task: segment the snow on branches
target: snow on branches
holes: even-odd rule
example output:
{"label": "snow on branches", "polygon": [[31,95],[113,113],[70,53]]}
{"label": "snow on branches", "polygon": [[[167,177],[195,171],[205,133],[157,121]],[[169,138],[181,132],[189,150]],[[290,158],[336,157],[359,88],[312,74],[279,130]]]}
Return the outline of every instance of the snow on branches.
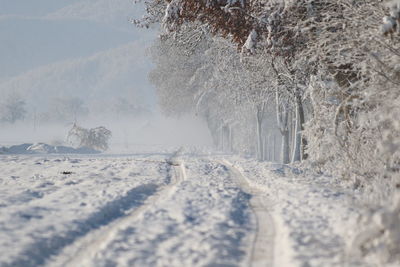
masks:
{"label": "snow on branches", "polygon": [[[360,190],[372,190],[370,196],[377,203],[388,201],[400,185],[400,125],[399,120],[400,86],[400,0],[392,1],[387,5],[378,0],[355,1],[351,0],[283,0],[279,1],[263,0],[166,0],[146,0],[149,10],[148,15],[168,29],[152,53],[157,67],[150,78],[157,87],[161,105],[170,114],[193,111],[205,118],[217,146],[220,150],[239,151],[256,156],[261,160],[276,160],[281,156],[283,162],[308,159],[312,167],[343,178],[344,183]],[[271,144],[271,136],[279,138],[282,149],[278,153]]]}
{"label": "snow on branches", "polygon": [[180,18],[179,17],[180,9],[180,5],[179,0],[174,0],[169,3],[168,4],[165,11],[165,15],[163,19],[163,23],[166,24],[174,24],[174,20],[175,21]]}
{"label": "snow on branches", "polygon": [[71,142],[76,142],[80,148],[84,147],[101,151],[104,151],[108,149],[108,142],[111,137],[111,131],[102,126],[90,129],[86,129],[81,127],[74,123],[72,128],[68,133],[68,140]]}
{"label": "snow on branches", "polygon": [[400,1],[398,0],[394,0],[396,1],[392,1],[388,4],[390,11],[390,15],[388,16],[383,17],[383,23],[381,26],[381,31],[385,36],[389,35],[392,39],[393,38],[393,34],[396,32],[400,33]]}
{"label": "snow on branches", "polygon": [[244,44],[243,48],[247,49],[248,50],[252,53],[255,53],[255,50],[257,42],[258,36],[257,31],[253,29],[250,33],[245,43]]}

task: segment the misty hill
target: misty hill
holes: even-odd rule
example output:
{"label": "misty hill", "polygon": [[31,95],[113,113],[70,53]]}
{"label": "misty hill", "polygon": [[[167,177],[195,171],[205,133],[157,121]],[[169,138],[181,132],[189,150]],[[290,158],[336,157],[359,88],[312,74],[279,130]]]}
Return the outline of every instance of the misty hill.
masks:
{"label": "misty hill", "polygon": [[146,60],[144,54],[143,42],[133,42],[128,44],[102,52],[96,54],[92,56],[75,59],[66,60],[56,63],[40,67],[0,83],[0,91],[5,93],[16,92],[26,100],[28,108],[34,106],[38,108],[38,112],[45,112],[39,108],[50,106],[52,99],[74,96],[81,98],[90,109],[106,111],[112,103],[120,98],[128,99],[135,102],[148,105],[151,100],[151,93],[147,92],[149,86],[146,79],[148,70],[151,66]]}
{"label": "misty hill", "polygon": [[[120,112],[127,111],[139,103],[141,107],[155,104],[153,92],[147,81],[147,73],[151,65],[144,57],[146,45],[155,34],[138,29],[129,23],[129,18],[137,16],[141,11],[140,5],[134,5],[131,0],[62,0],[58,1],[48,0],[40,0],[29,2],[17,0],[0,0],[0,73],[0,93],[5,97],[12,92],[17,93],[26,103],[27,117],[34,117],[33,110],[41,113],[50,111],[55,99],[61,100],[70,97],[80,98],[90,113],[105,112]],[[117,111],[113,110],[118,105]]]}

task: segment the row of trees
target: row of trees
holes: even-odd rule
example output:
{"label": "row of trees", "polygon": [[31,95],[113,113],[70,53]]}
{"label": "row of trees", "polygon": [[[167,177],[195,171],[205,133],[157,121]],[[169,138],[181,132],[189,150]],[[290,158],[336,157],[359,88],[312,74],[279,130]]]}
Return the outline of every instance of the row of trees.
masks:
{"label": "row of trees", "polygon": [[[293,22],[288,16],[289,10],[295,15],[300,17],[299,13],[306,11],[289,3],[286,10],[285,4],[272,4],[267,2],[225,1],[172,1],[168,3],[161,1],[145,1],[150,15],[137,23],[143,26],[156,21],[160,22],[165,26],[166,31],[152,50],[153,57],[158,66],[151,78],[158,88],[162,107],[169,113],[172,106],[176,114],[199,107],[210,125],[210,129],[218,146],[236,150],[242,150],[256,154],[259,159],[275,158],[278,153],[283,163],[300,160],[307,157],[305,149],[307,142],[301,133],[304,129],[306,110],[304,92],[307,85],[308,74],[312,71],[313,65],[306,60],[299,60],[297,54],[304,45],[304,37],[296,36],[293,30],[288,30]],[[280,154],[271,147],[277,134],[282,136]],[[276,122],[271,122],[271,117],[276,117]],[[272,157],[267,156],[272,148]],[[173,104],[170,99],[180,101]],[[226,140],[232,144],[225,146]],[[168,77],[171,82],[165,83]],[[237,50],[243,50],[240,55]],[[220,125],[216,129],[213,125]]]}
{"label": "row of trees", "polygon": [[[27,119],[28,116],[33,118],[35,124],[45,122],[60,122],[65,123],[76,122],[80,119],[87,117],[91,111],[80,97],[72,97],[54,98],[45,107],[41,107],[41,111],[39,113],[36,109],[30,110],[29,109],[23,97],[16,93],[13,92],[9,94],[5,94],[0,102],[0,122],[11,124]],[[116,98],[115,101],[111,100],[107,103],[101,103],[101,112],[108,112],[116,116],[126,116],[134,114],[139,115],[147,112],[146,108],[135,104],[124,98]],[[47,112],[42,110],[47,109]]]}
{"label": "row of trees", "polygon": [[[396,1],[383,3],[377,0],[352,1],[348,0],[329,1],[325,0],[272,1],[264,0],[199,0],[143,0],[148,14],[143,19],[135,21],[137,25],[147,27],[156,22],[163,26],[160,37],[150,50],[156,67],[149,77],[157,87],[161,106],[166,113],[172,115],[193,111],[204,117],[208,124],[216,144],[221,149],[255,154],[260,160],[280,158],[283,163],[308,159],[314,167],[343,177],[354,182],[354,186],[365,185],[378,180],[392,191],[399,184],[400,156],[399,92],[400,78],[399,60],[400,52],[400,2]],[[274,141],[281,139],[279,153]]]}
{"label": "row of trees", "polygon": [[[373,205],[385,205],[391,207],[382,219],[376,235],[367,234],[357,246],[365,254],[382,251],[386,262],[400,259],[398,216],[400,193],[400,35],[400,1],[362,0],[279,0],[142,0],[148,13],[141,19],[134,22],[139,26],[148,27],[155,23],[161,24],[160,37],[150,50],[156,66],[149,78],[157,87],[161,107],[168,115],[177,115],[187,112],[196,112],[206,120],[217,147],[222,150],[251,154],[262,160],[279,160],[283,163],[305,160],[315,169],[342,177],[356,188],[365,190]],[[275,147],[278,139],[280,144],[280,151]]]}

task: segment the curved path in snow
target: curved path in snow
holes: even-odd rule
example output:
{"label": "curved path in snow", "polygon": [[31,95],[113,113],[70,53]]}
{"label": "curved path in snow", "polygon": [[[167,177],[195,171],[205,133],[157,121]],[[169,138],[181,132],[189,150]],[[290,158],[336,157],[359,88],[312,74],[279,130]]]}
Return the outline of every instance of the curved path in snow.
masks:
{"label": "curved path in snow", "polygon": [[251,250],[251,256],[249,260],[249,266],[256,267],[267,267],[273,266],[274,262],[273,256],[274,254],[274,245],[275,230],[272,217],[268,212],[267,200],[260,190],[250,185],[247,179],[240,170],[227,160],[222,160],[222,164],[227,167],[228,170],[231,174],[232,179],[247,193],[251,195],[250,203],[252,211],[255,214],[257,226],[257,230],[255,234],[253,244]]}
{"label": "curved path in snow", "polygon": [[134,221],[150,207],[172,195],[176,190],[178,184],[187,179],[184,163],[181,159],[172,158],[166,161],[166,162],[170,167],[168,183],[157,190],[156,193],[148,197],[144,203],[144,204],[128,213],[123,217],[99,229],[94,230],[82,238],[78,240],[70,246],[65,248],[50,264],[66,266],[90,266],[92,260],[98,252],[107,247],[110,242],[114,240],[120,230],[128,227],[134,223]]}

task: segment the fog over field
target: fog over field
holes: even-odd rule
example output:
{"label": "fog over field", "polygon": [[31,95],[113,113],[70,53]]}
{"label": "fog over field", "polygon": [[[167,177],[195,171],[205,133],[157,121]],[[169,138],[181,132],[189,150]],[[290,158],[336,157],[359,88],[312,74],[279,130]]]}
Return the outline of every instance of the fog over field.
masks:
{"label": "fog over field", "polygon": [[[147,49],[156,37],[156,30],[140,30],[129,21],[142,15],[144,9],[139,5],[135,5],[129,0],[106,1],[92,0],[55,1],[49,0],[30,1],[20,0],[0,0],[0,99],[2,116],[1,120],[0,145],[10,145],[35,142],[54,143],[65,143],[65,137],[75,121],[81,127],[89,128],[103,126],[111,130],[113,135],[109,152],[132,152],[142,145],[179,146],[185,144],[209,145],[210,141],[209,133],[199,118],[189,115],[182,118],[166,118],[159,111],[154,87],[148,82],[148,74],[152,67],[151,61],[148,57]],[[10,118],[5,115],[5,103],[20,103],[21,114]]]}

